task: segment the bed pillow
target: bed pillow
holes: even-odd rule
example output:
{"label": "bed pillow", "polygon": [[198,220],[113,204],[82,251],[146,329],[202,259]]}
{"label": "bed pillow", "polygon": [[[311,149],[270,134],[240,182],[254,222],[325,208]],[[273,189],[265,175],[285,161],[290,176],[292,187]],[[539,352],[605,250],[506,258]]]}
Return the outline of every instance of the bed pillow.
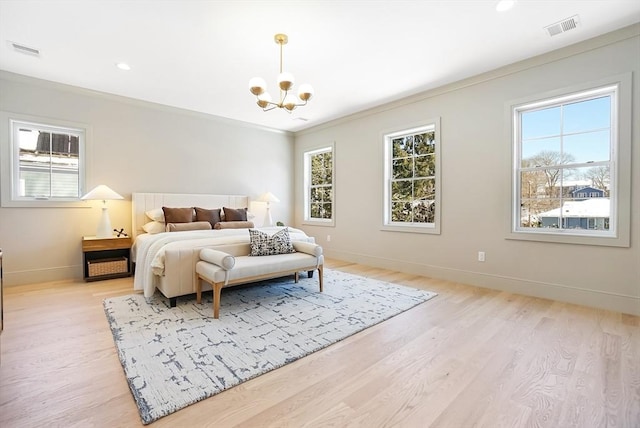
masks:
{"label": "bed pillow", "polygon": [[186,208],[176,208],[162,207],[165,219],[165,223],[185,223],[192,222],[194,217],[193,209],[192,207]]}
{"label": "bed pillow", "polygon": [[164,213],[162,208],[158,208],[156,209],[150,210],[145,212],[145,214],[150,220],[159,222],[163,222],[165,221],[164,217]]}
{"label": "bed pillow", "polygon": [[166,231],[169,232],[187,231],[196,230],[210,230],[211,226],[209,222],[205,221],[197,222],[169,223],[166,224]]}
{"label": "bed pillow", "polygon": [[222,220],[226,222],[233,221],[247,221],[247,208],[236,209],[225,207],[223,207],[224,213],[224,220]]}
{"label": "bed pillow", "polygon": [[287,227],[271,235],[255,229],[249,229],[250,239],[250,247],[251,249],[250,256],[260,256],[295,253]]}
{"label": "bed pillow", "polygon": [[215,209],[206,209],[198,207],[194,207],[195,211],[195,221],[208,221],[213,229],[216,224],[221,222],[221,208]]}
{"label": "bed pillow", "polygon": [[235,229],[248,228],[252,228],[254,227],[254,223],[250,221],[231,221],[227,222],[220,222],[215,224],[214,229],[218,230],[221,229]]}
{"label": "bed pillow", "polygon": [[164,232],[165,232],[166,228],[165,224],[164,222],[156,221],[152,221],[147,223],[142,227],[142,228],[146,233],[153,234]]}

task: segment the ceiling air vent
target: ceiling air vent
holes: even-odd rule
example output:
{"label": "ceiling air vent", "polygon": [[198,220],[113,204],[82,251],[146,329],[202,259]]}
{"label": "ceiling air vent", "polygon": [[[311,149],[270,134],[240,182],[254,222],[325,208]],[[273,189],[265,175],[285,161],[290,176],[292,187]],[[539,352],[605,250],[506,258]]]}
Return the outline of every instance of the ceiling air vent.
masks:
{"label": "ceiling air vent", "polygon": [[576,15],[545,27],[544,28],[551,37],[555,36],[573,29],[577,28],[579,23],[579,19],[578,15]]}
{"label": "ceiling air vent", "polygon": [[37,49],[23,45],[13,42],[10,41],[9,43],[13,48],[16,52],[18,52],[29,55],[36,56],[40,56],[40,51]]}

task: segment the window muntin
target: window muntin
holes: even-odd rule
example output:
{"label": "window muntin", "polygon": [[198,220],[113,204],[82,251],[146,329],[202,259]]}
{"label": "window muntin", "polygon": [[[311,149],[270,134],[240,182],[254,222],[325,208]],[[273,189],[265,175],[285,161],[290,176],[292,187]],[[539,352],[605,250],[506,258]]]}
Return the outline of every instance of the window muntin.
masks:
{"label": "window muntin", "polygon": [[305,153],[305,221],[329,224],[333,224],[334,214],[334,170],[333,147],[326,147]]}
{"label": "window muntin", "polygon": [[429,124],[410,129],[389,133],[384,136],[385,146],[385,200],[383,229],[391,230],[424,231],[439,233],[438,223],[439,213],[439,140],[438,136],[439,124],[435,121]]}
{"label": "window muntin", "polygon": [[83,192],[84,182],[84,170],[83,165],[85,137],[85,131],[81,129],[53,126],[40,123],[17,120],[10,120],[10,126],[11,130],[12,174],[11,192],[13,201],[78,201]]}
{"label": "window muntin", "polygon": [[[514,203],[513,232],[598,236],[615,236],[616,179],[615,156],[617,145],[617,86],[609,86],[600,89],[585,91],[566,96],[520,106],[513,109],[515,154],[514,165]],[[602,191],[602,195],[592,191],[579,193],[579,189],[588,187]]]}

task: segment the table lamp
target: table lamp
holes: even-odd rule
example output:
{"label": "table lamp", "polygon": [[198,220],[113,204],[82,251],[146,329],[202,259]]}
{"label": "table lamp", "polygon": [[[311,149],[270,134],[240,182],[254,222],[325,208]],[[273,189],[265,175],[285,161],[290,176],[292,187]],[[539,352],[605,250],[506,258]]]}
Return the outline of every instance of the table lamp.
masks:
{"label": "table lamp", "polygon": [[105,185],[99,185],[80,198],[83,200],[103,200],[102,215],[97,229],[96,236],[98,238],[109,238],[113,236],[111,225],[106,204],[106,200],[117,200],[124,199],[123,197]]}
{"label": "table lamp", "polygon": [[273,224],[271,215],[270,210],[270,202],[280,202],[280,200],[270,192],[267,192],[259,197],[258,202],[266,202],[267,206],[264,221],[264,226],[272,226]]}

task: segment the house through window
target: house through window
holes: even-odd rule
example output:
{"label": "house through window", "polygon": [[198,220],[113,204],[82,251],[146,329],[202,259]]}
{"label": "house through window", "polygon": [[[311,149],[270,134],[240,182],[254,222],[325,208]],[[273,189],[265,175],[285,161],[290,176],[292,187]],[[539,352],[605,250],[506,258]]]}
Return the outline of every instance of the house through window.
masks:
{"label": "house through window", "polygon": [[590,234],[596,236],[610,236],[615,233],[616,181],[615,154],[617,150],[616,126],[617,122],[617,86],[608,86],[513,108],[515,156],[514,163],[514,188],[516,193],[514,199],[514,231],[533,233]]}
{"label": "house through window", "polygon": [[12,200],[76,200],[80,198],[83,186],[83,168],[82,161],[84,138],[84,130],[76,129],[55,127],[43,124],[12,120],[11,124],[12,134],[13,169],[12,182]]}

